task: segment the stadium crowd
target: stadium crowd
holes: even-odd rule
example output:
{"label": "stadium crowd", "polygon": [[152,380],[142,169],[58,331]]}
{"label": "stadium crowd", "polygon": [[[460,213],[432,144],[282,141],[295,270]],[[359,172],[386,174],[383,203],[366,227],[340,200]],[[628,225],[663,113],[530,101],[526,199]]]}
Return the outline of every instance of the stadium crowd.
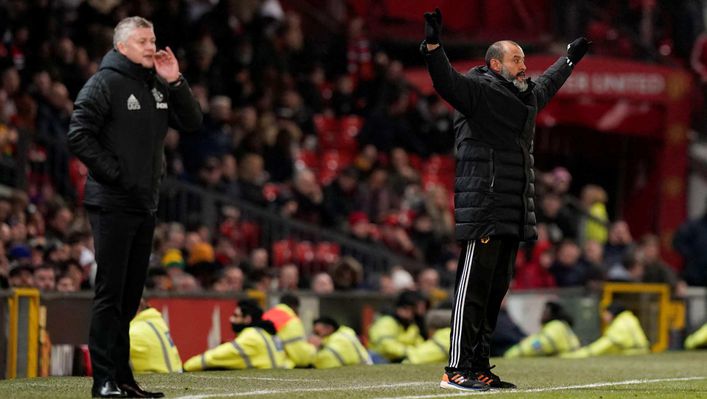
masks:
{"label": "stadium crowd", "polygon": [[[206,117],[201,133],[192,136],[168,131],[166,175],[269,209],[283,217],[340,230],[361,241],[386,248],[424,263],[429,267],[412,273],[397,267],[370,282],[365,264],[344,256],[331,262],[331,270],[312,275],[303,274],[296,264],[274,262],[272,250],[255,241],[244,250],[236,207],[227,209],[216,231],[197,223],[163,222],[157,229],[147,288],[156,290],[237,292],[245,289],[294,291],[310,289],[323,294],[342,289],[369,289],[391,294],[415,287],[434,298],[443,298],[454,280],[458,248],[453,239],[454,218],[451,208],[453,134],[450,109],[436,95],[424,96],[405,80],[402,63],[373,41],[361,17],[345,18],[342,34],[307,38],[302,19],[296,12],[285,11],[277,1],[136,1],[122,2],[12,2],[0,13],[0,26],[5,27],[0,45],[0,169],[4,183],[11,188],[0,199],[0,284],[4,287],[31,286],[46,291],[74,291],[91,287],[95,265],[88,225],[80,204],[86,169],[67,152],[66,134],[74,99],[83,82],[95,72],[101,57],[111,46],[112,28],[120,18],[138,13],[154,22],[160,48],[167,44],[174,50]],[[659,238],[650,234],[635,240],[626,221],[609,219],[608,192],[596,185],[572,188],[571,172],[560,166],[548,171],[539,171],[538,200],[539,241],[520,250],[512,289],[581,286],[592,288],[604,280],[670,283],[674,296],[684,295],[686,284],[707,285],[703,264],[689,261],[684,276],[661,260]],[[695,259],[704,259],[707,248],[693,245],[687,235],[678,235],[675,248]]]}

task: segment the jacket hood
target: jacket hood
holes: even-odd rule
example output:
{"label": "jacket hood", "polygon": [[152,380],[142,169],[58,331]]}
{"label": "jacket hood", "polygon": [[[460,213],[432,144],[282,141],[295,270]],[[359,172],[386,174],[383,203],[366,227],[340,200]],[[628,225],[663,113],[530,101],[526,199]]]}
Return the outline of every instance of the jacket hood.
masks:
{"label": "jacket hood", "polygon": [[153,68],[145,68],[142,66],[131,61],[115,49],[111,49],[103,58],[99,70],[107,69],[111,69],[136,80],[143,81],[149,80],[153,78],[155,73]]}

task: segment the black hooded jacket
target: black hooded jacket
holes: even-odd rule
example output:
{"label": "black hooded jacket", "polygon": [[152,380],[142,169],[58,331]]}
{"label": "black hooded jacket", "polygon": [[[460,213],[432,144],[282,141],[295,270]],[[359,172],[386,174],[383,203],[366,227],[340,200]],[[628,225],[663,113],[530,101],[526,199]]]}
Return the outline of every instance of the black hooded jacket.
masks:
{"label": "black hooded jacket", "polygon": [[550,100],[570,75],[572,68],[567,62],[566,57],[561,57],[534,82],[529,82],[529,88],[521,93],[514,85],[485,66],[474,67],[464,76],[452,68],[442,47],[427,52],[424,42],[422,48],[435,89],[439,95],[456,109],[454,122],[456,154],[455,204],[456,239],[461,240],[472,240],[493,236],[515,237],[521,240],[531,240],[537,238],[534,198],[535,193],[534,180],[533,141],[536,115]]}
{"label": "black hooded jacket", "polygon": [[116,50],[112,50],[104,56],[98,72],[88,80],[77,96],[68,134],[69,149],[90,169],[86,184],[84,204],[105,209],[117,209],[140,212],[153,212],[157,210],[160,180],[164,172],[164,139],[169,126],[181,131],[196,131],[202,123],[202,112],[187,83],[181,79],[179,85],[170,85],[156,75],[153,69],[147,69],[132,62]]}

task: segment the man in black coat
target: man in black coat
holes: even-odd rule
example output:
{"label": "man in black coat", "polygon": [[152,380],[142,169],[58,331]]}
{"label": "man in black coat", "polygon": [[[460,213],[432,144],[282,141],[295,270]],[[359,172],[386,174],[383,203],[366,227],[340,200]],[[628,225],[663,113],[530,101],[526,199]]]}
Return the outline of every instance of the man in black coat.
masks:
{"label": "man in black coat", "polygon": [[496,42],[488,48],[485,59],[486,65],[473,68],[465,76],[454,70],[440,45],[441,13],[437,8],[434,13],[425,13],[425,39],[421,46],[434,86],[439,95],[456,109],[454,120],[456,155],[455,206],[456,238],[463,245],[456,277],[449,364],[440,384],[443,388],[466,390],[486,390],[490,388],[514,388],[514,384],[502,380],[491,371],[489,338],[495,327],[502,300],[509,286],[519,241],[536,239],[534,203],[533,141],[536,115],[550,100],[569,76],[574,66],[588,50],[589,42],[583,37],[568,45],[568,57],[561,57],[534,82],[526,77],[525,57],[522,48],[516,43],[509,40]]}
{"label": "man in black coat", "polygon": [[68,134],[69,149],[90,169],[85,190],[85,205],[92,228],[98,267],[89,339],[89,346],[93,368],[92,396],[97,397],[163,397],[163,393],[143,391],[135,381],[129,363],[129,323],[136,313],[142,293],[152,245],[160,183],[164,170],[164,139],[169,126],[184,131],[196,131],[201,125],[202,113],[187,83],[180,73],[177,60],[169,47],[157,51],[152,23],[140,17],[128,17],[119,22],[114,31],[114,48],[104,56],[98,72],[88,80],[77,96]]}

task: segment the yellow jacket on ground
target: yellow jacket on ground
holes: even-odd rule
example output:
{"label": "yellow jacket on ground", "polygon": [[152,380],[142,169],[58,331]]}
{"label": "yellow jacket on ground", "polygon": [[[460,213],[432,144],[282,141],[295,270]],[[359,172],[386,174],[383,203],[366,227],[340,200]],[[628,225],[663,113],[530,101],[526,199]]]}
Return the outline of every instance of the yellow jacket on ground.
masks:
{"label": "yellow jacket on ground", "polygon": [[153,308],[147,308],[136,315],[130,324],[129,330],[130,342],[130,360],[133,371],[137,373],[153,372],[157,373],[182,372],[182,364],[178,351],[171,338],[169,329],[160,312]]}
{"label": "yellow jacket on ground", "polygon": [[367,351],[360,342],[354,330],[346,326],[340,326],[336,331],[322,340],[322,347],[316,354],[314,364],[315,368],[332,368],[344,366],[363,364],[370,365],[372,362]]}
{"label": "yellow jacket on ground", "polygon": [[699,329],[692,334],[687,337],[684,343],[685,349],[690,349],[707,348],[707,322]]}
{"label": "yellow jacket on ground", "polygon": [[649,342],[641,326],[639,321],[633,313],[629,311],[624,311],[617,315],[607,328],[603,335],[599,339],[592,343],[575,351],[563,354],[560,356],[571,358],[579,358],[602,355],[617,354],[629,355],[650,353]]}
{"label": "yellow jacket on ground", "polygon": [[285,368],[290,367],[289,363],[278,339],[260,327],[247,327],[233,340],[222,344],[201,354],[188,359],[184,364],[184,371],[195,371],[211,369],[262,369]]}
{"label": "yellow jacket on ground", "polygon": [[565,321],[557,320],[552,320],[544,325],[539,333],[528,336],[510,348],[505,352],[504,357],[510,358],[540,356],[552,356],[576,350],[580,348],[580,342],[571,328]]}
{"label": "yellow jacket on ground", "polygon": [[420,334],[419,329],[416,324],[412,323],[406,328],[392,316],[388,315],[379,318],[373,323],[369,329],[369,338],[368,342],[369,348],[390,361],[402,360],[406,355],[408,349],[424,342],[423,338]]}
{"label": "yellow jacket on ground", "polygon": [[433,335],[433,336],[419,345],[408,349],[406,358],[403,363],[420,364],[428,364],[445,362],[448,360],[450,345],[450,338],[451,328],[447,327],[447,328],[438,329]]}
{"label": "yellow jacket on ground", "polygon": [[307,341],[303,324],[292,308],[284,304],[280,304],[263,313],[263,319],[271,321],[275,326],[277,334],[283,345],[287,357],[291,360],[295,367],[306,367],[312,364],[317,350],[312,344]]}

